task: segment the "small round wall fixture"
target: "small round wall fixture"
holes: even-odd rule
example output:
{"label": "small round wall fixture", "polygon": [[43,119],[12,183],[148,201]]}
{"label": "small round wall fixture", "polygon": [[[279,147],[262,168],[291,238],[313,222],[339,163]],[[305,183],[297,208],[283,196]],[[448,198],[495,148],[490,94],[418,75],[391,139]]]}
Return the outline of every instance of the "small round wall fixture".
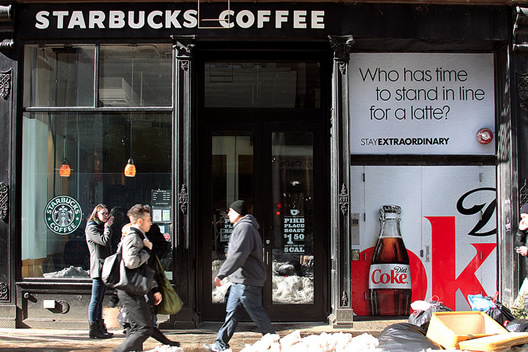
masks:
{"label": "small round wall fixture", "polygon": [[486,128],[483,128],[479,129],[476,136],[477,140],[480,144],[489,144],[493,139],[493,133],[490,129]]}

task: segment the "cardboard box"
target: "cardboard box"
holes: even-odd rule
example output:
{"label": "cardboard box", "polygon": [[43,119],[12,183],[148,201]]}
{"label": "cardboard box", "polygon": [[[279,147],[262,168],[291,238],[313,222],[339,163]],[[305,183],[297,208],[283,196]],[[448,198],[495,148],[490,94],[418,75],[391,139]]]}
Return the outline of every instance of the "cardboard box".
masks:
{"label": "cardboard box", "polygon": [[459,348],[459,342],[477,338],[500,334],[505,334],[509,333],[506,329],[499,324],[487,314],[479,311],[469,311],[467,312],[439,312],[433,313],[426,336],[430,339],[447,349],[455,348]]}
{"label": "cardboard box", "polygon": [[528,333],[524,332],[508,332],[510,333],[483,337],[464,341],[460,341],[459,345],[461,349],[471,351],[501,351],[511,347],[528,343]]}

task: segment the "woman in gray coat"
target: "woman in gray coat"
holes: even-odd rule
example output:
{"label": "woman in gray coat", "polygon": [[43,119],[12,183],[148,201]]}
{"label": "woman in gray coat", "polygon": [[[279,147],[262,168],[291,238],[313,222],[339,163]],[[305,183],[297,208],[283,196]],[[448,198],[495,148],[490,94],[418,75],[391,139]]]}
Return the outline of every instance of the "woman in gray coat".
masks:
{"label": "woman in gray coat", "polygon": [[114,335],[108,332],[105,327],[102,315],[103,307],[103,301],[106,291],[106,287],[101,278],[101,274],[102,268],[105,258],[111,254],[111,237],[112,235],[111,226],[113,222],[113,217],[109,215],[108,208],[103,204],[97,204],[88,220],[85,232],[86,236],[86,240],[90,254],[90,276],[93,280],[92,289],[92,295],[88,310],[89,324],[89,338],[109,338]]}

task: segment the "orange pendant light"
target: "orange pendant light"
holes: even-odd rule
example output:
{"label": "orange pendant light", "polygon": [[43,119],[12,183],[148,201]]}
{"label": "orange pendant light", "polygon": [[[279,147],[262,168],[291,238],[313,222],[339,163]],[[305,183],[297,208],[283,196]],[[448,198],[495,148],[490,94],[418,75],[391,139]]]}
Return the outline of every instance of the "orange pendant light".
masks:
{"label": "orange pendant light", "polygon": [[127,177],[135,177],[136,175],[136,168],[135,166],[132,158],[131,157],[128,161],[127,165],[125,167],[124,171],[124,175]]}
{"label": "orange pendant light", "polygon": [[59,175],[62,177],[70,177],[71,175],[71,169],[68,160],[65,158],[64,158],[61,165],[59,169]]}

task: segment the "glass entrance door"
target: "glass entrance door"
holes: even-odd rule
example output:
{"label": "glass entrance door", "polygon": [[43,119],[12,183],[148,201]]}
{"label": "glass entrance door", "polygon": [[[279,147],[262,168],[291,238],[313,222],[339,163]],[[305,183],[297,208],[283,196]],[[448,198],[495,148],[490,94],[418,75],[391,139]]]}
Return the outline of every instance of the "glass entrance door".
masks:
{"label": "glass entrance door", "polygon": [[271,186],[272,208],[273,215],[271,239],[266,239],[266,243],[270,241],[272,284],[272,304],[314,304],[314,264],[317,259],[314,250],[314,208],[313,139],[313,133],[309,131],[276,131],[271,133]]}
{"label": "glass entrance door", "polygon": [[203,167],[203,199],[208,199],[210,206],[202,215],[202,223],[210,223],[209,227],[201,226],[203,239],[201,250],[204,265],[203,269],[202,298],[204,319],[221,320],[224,315],[224,295],[230,284],[227,277],[220,288],[214,285],[214,279],[226,257],[227,248],[233,227],[227,217],[227,206],[237,199],[245,200],[249,212],[255,216],[260,225],[260,232],[264,246],[263,259],[267,267],[268,278],[264,290],[264,304],[273,321],[325,320],[327,312],[326,291],[327,252],[328,227],[326,220],[326,181],[324,177],[323,147],[317,149],[318,145],[324,143],[323,133],[312,124],[293,125],[260,122],[252,123],[235,130],[216,129],[213,125],[208,134],[208,164]]}
{"label": "glass entrance door", "polygon": [[323,85],[323,77],[329,77],[329,67],[324,63],[332,61],[319,51],[264,53],[259,50],[254,52],[206,52],[197,61],[199,81],[203,84],[199,91],[197,135],[197,198],[198,278],[198,310],[203,320],[223,320],[225,313],[224,297],[229,284],[227,278],[221,287],[214,286],[214,279],[224,261],[233,227],[226,216],[229,205],[237,199],[243,199],[259,223],[263,246],[263,260],[267,268],[267,278],[263,293],[264,305],[273,321],[324,321],[329,313],[328,295],[329,203],[329,125],[328,88]]}

